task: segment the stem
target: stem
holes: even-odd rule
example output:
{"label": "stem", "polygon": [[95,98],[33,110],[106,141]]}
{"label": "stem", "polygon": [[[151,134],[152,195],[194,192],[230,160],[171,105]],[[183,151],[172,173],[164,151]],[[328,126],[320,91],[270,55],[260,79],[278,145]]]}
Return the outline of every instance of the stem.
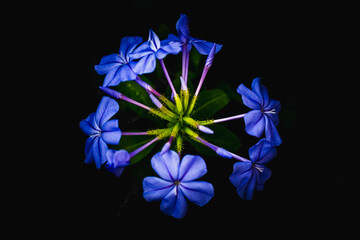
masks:
{"label": "stem", "polygon": [[123,95],[123,98],[120,98],[123,100],[138,106],[141,107],[146,110],[149,111],[151,110],[151,108],[145,105],[134,100]]}
{"label": "stem", "polygon": [[145,144],[141,147],[135,150],[129,154],[131,159],[133,156],[134,158],[134,156],[148,147],[155,142],[159,140],[159,137],[157,137],[147,143]]}
{"label": "stem", "polygon": [[187,84],[188,77],[188,73],[189,59],[190,54],[191,53],[187,52],[186,57],[186,61],[185,76],[185,83]]}
{"label": "stem", "polygon": [[189,57],[190,54],[189,53],[187,50],[187,44],[183,44],[182,49],[182,76],[186,84],[187,84],[188,73]]}
{"label": "stem", "polygon": [[122,132],[121,135],[123,136],[127,135],[125,136],[129,136],[144,135],[149,135],[148,132]]}
{"label": "stem", "polygon": [[102,86],[98,87],[104,92],[108,94],[108,95],[117,99],[120,99],[126,101],[143,108],[144,109],[148,111],[152,110],[151,109],[151,108],[132,99],[122,94],[121,93],[114,90],[106,87],[100,87]]}
{"label": "stem", "polygon": [[245,162],[251,162],[251,161],[247,159],[237,155],[233,153],[229,152],[232,156],[234,158],[240,161]]}
{"label": "stem", "polygon": [[142,87],[147,91],[150,92],[156,96],[159,97],[162,95],[160,94],[153,88],[147,83],[142,80],[138,75],[137,78],[135,80],[136,83]]}
{"label": "stem", "polygon": [[[230,117],[224,118],[214,120],[213,119],[211,123],[209,123],[207,124],[217,123],[228,121],[242,118],[247,114],[245,113],[246,114],[241,114]],[[206,124],[202,124],[205,125],[206,125]]]}
{"label": "stem", "polygon": [[195,93],[195,96],[198,96],[199,93],[205,78],[209,69],[208,67],[205,67],[203,70],[200,81],[199,82],[198,86]]}
{"label": "stem", "polygon": [[183,44],[182,47],[182,76],[186,82],[185,77],[186,62],[187,48],[187,44]]}
{"label": "stem", "polygon": [[159,60],[163,70],[168,82],[171,89],[173,93],[174,97],[174,99],[177,95],[177,94],[174,87],[169,75],[163,60],[162,58],[161,60]]}
{"label": "stem", "polygon": [[247,159],[230,152],[222,148],[210,143],[198,136],[197,135],[196,140],[197,140],[204,144],[204,145],[208,147],[214,151],[220,156],[226,158],[234,158],[240,161],[246,162],[250,162],[251,161]]}
{"label": "stem", "polygon": [[211,66],[212,65],[215,54],[216,48],[216,44],[214,43],[210,51],[206,60],[204,69],[203,70],[201,78],[196,91],[195,94],[197,96],[200,90],[206,76],[208,71]]}

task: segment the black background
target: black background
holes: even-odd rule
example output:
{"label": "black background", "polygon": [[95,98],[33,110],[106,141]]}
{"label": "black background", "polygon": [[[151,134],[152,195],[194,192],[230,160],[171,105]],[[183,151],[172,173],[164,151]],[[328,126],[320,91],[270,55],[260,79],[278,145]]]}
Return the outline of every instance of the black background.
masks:
{"label": "black background", "polygon": [[[192,234],[213,236],[214,232],[224,237],[241,236],[245,233],[256,234],[285,235],[286,229],[298,234],[318,229],[320,220],[346,211],[346,204],[351,197],[349,166],[345,163],[349,157],[342,149],[344,142],[342,127],[350,123],[340,115],[347,110],[343,103],[343,90],[348,88],[346,72],[353,67],[345,62],[352,50],[349,46],[352,40],[350,7],[325,4],[261,4],[257,2],[253,4],[197,3],[189,1],[170,2],[154,1],[134,1],[130,3],[104,4],[87,7],[71,6],[59,18],[69,21],[65,24],[60,23],[54,37],[60,37],[65,61],[58,67],[66,76],[63,82],[58,84],[68,86],[61,106],[67,113],[68,133],[72,138],[63,146],[66,156],[58,164],[67,170],[61,177],[58,193],[54,197],[61,207],[50,209],[52,215],[65,217],[58,226],[62,229],[78,229],[82,234],[98,231],[103,233],[114,232],[119,236],[162,236],[165,230],[176,236],[187,236]],[[150,157],[140,163],[127,168],[119,179],[108,172],[83,163],[85,158],[84,149],[86,137],[78,127],[80,121],[96,110],[102,95],[98,88],[102,83],[103,76],[98,76],[93,67],[103,56],[117,52],[121,38],[127,36],[140,36],[147,40],[149,28],[156,30],[163,22],[168,25],[171,33],[176,34],[175,24],[182,12],[190,17],[190,35],[213,42],[223,44],[223,48],[216,56],[203,87],[210,90],[216,87],[219,80],[229,84],[234,92],[241,82],[249,87],[254,77],[261,77],[263,84],[269,89],[270,97],[281,101],[282,107],[278,129],[284,141],[278,149],[278,157],[267,164],[273,173],[262,192],[255,192],[253,201],[243,201],[237,195],[235,188],[228,179],[232,171],[233,160],[205,157],[209,172],[202,178],[215,186],[215,197],[203,208],[190,203],[187,214],[182,220],[177,220],[162,213],[159,208],[160,202],[147,203],[143,198],[141,179],[135,177],[138,168],[150,166]],[[247,157],[248,148],[255,144],[257,139],[245,134],[243,121],[239,120],[227,124],[240,138],[242,146],[237,154]],[[247,108],[232,100],[228,105],[215,116],[223,117],[246,112]],[[167,66],[175,71],[181,66]],[[154,151],[160,148],[160,143]]]}

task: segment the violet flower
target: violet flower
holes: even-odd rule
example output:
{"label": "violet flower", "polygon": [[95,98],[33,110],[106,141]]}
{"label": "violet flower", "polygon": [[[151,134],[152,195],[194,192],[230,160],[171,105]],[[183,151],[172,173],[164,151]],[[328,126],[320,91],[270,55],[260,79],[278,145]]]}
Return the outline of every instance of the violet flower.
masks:
{"label": "violet flower", "polygon": [[161,60],[169,54],[178,54],[181,50],[181,44],[178,42],[174,42],[166,40],[161,41],[155,33],[155,32],[150,29],[149,32],[149,36],[148,41],[142,44],[129,55],[133,59],[137,59],[141,58],[138,63],[133,69],[134,73],[141,74],[150,73],[154,71],[156,66],[156,59]]}
{"label": "violet flower", "polygon": [[119,106],[117,102],[109,97],[103,97],[98,107],[96,112],[91,114],[84,120],[80,121],[80,127],[83,132],[89,136],[86,142],[85,151],[86,158],[84,163],[90,163],[95,162],[96,167],[99,169],[103,163],[107,161],[106,154],[108,148],[107,144],[115,145],[119,143],[121,136],[121,131],[118,126],[118,119],[108,120],[114,116],[119,109]]}
{"label": "violet flower", "polygon": [[102,75],[106,74],[103,85],[104,87],[111,86],[117,86],[121,82],[130,80],[134,80],[137,78],[137,74],[133,70],[138,63],[133,60],[130,55],[134,50],[138,44],[142,42],[142,37],[125,37],[121,39],[119,54],[114,53],[103,57],[100,62],[100,64],[95,66],[95,70],[96,70],[98,74]]}
{"label": "violet flower", "polygon": [[120,150],[118,151],[111,149],[107,151],[106,155],[107,159],[106,168],[109,172],[111,172],[117,177],[119,177],[122,173],[124,169],[124,167],[129,165],[130,164],[130,160],[131,158],[129,154],[126,150]]}
{"label": "violet flower", "polygon": [[[174,42],[178,41],[182,44],[186,44],[187,48],[187,52],[189,52],[193,46],[197,49],[200,54],[204,55],[208,55],[214,43],[203,40],[196,38],[190,36],[189,25],[189,20],[186,14],[181,14],[180,18],[179,19],[176,24],[176,31],[177,29],[178,37],[173,34],[169,34],[168,39],[168,41],[172,41]],[[216,48],[215,53],[219,52],[221,50],[222,46],[223,45],[217,44],[216,43]]]}
{"label": "violet flower", "polygon": [[214,189],[211,183],[203,181],[194,181],[206,174],[207,170],[205,162],[200,156],[188,155],[184,156],[181,162],[177,153],[171,150],[162,154],[158,153],[150,160],[153,168],[160,177],[147,177],[143,180],[144,198],[148,201],[154,201],[161,200],[160,208],[162,212],[175,218],[180,218],[184,217],[187,211],[188,204],[186,200],[187,199],[200,206],[204,206],[214,195]]}
{"label": "violet flower", "polygon": [[266,87],[260,83],[260,78],[255,78],[252,83],[252,90],[248,89],[243,83],[237,88],[237,92],[242,95],[242,99],[245,106],[255,110],[249,112],[244,116],[245,126],[245,131],[250,135],[260,138],[265,130],[265,135],[269,142],[275,146],[279,146],[282,142],[282,140],[276,128],[279,122],[279,118],[278,114],[280,110],[281,106],[280,102],[276,100],[269,98],[268,91]]}
{"label": "violet flower", "polygon": [[236,187],[238,195],[245,200],[251,200],[253,197],[254,190],[261,191],[264,187],[264,183],[270,178],[271,174],[271,170],[262,164],[267,163],[277,155],[277,151],[275,147],[266,139],[261,139],[257,144],[249,149],[249,156],[252,161],[243,161],[235,163],[233,167],[233,173],[229,178],[232,184]]}

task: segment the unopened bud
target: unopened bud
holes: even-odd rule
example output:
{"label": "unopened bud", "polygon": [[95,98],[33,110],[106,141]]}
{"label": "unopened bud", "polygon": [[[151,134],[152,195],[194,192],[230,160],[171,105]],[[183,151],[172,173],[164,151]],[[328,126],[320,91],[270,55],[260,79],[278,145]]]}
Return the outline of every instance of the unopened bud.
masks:
{"label": "unopened bud", "polygon": [[230,158],[230,159],[232,158],[232,154],[226,150],[222,148],[219,147],[216,151],[217,154],[222,157],[226,158]]}
{"label": "unopened bud", "polygon": [[213,130],[212,130],[209,128],[202,125],[198,125],[198,129],[203,132],[209,134],[213,134],[214,133]]}
{"label": "unopened bud", "polygon": [[163,106],[159,100],[152,94],[149,94],[149,96],[150,98],[157,108],[159,108],[159,109],[163,107]]}
{"label": "unopened bud", "polygon": [[212,47],[206,60],[205,66],[206,68],[210,68],[210,67],[212,64],[215,54],[216,47],[216,43],[214,43]]}

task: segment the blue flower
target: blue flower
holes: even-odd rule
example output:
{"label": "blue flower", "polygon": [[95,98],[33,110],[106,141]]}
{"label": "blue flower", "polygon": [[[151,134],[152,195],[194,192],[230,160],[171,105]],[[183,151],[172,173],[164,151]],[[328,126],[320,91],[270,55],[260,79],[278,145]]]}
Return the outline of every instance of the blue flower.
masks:
{"label": "blue flower", "polygon": [[280,110],[281,106],[279,101],[275,100],[269,98],[268,91],[265,86],[260,83],[260,78],[255,78],[252,83],[252,90],[249,89],[242,84],[237,88],[237,92],[242,95],[242,99],[244,104],[249,108],[254,109],[246,114],[244,118],[245,124],[245,131],[250,135],[260,138],[264,131],[267,139],[275,146],[279,146],[282,142],[282,140],[276,128],[279,122],[278,114]]}
{"label": "blue flower", "polygon": [[161,178],[155,177],[147,177],[143,180],[144,198],[148,201],[152,201],[161,200],[160,208],[162,212],[176,218],[181,218],[185,216],[188,206],[186,198],[192,202],[200,206],[204,206],[214,195],[214,189],[211,183],[200,181],[193,181],[206,174],[207,170],[205,162],[200,156],[188,155],[184,156],[181,162],[177,153],[171,150],[163,154],[157,153],[151,160],[152,167]]}
{"label": "blue flower", "polygon": [[98,74],[102,75],[106,74],[103,85],[104,87],[111,86],[117,86],[121,82],[131,80],[136,80],[137,74],[132,70],[138,64],[129,56],[134,50],[138,44],[142,42],[142,37],[125,37],[121,39],[119,54],[112,54],[105,56],[101,59],[100,64],[95,66],[95,70],[96,70]]}
{"label": "blue flower", "polygon": [[[168,40],[167,41],[179,42],[182,44],[186,44],[187,46],[187,51],[189,52],[193,46],[197,49],[200,54],[204,55],[208,55],[214,43],[203,40],[196,38],[190,36],[189,27],[189,20],[186,14],[181,14],[180,18],[179,19],[176,24],[176,28],[178,35],[178,36],[171,34],[168,36]],[[215,53],[219,52],[221,50],[222,46],[223,45],[217,44],[216,43],[216,48]]]}
{"label": "blue flower", "polygon": [[130,164],[130,160],[131,158],[129,154],[126,150],[120,150],[116,151],[116,150],[111,149],[106,152],[107,162],[105,166],[108,171],[115,174],[116,177],[119,177],[122,173],[124,169],[124,167],[129,165]]}
{"label": "blue flower", "polygon": [[229,178],[232,184],[236,187],[238,195],[245,200],[251,200],[253,197],[254,190],[261,191],[264,187],[264,183],[270,178],[271,174],[271,170],[263,165],[273,159],[277,154],[276,148],[266,139],[261,139],[257,144],[249,149],[249,156],[251,161],[238,162],[234,164],[233,169],[233,173]]}
{"label": "blue flower", "polygon": [[103,163],[107,161],[106,154],[108,148],[107,144],[115,145],[119,143],[121,136],[121,132],[118,126],[118,120],[108,120],[113,116],[114,116],[119,109],[119,106],[117,102],[109,97],[103,97],[98,107],[96,112],[91,114],[84,120],[80,121],[80,128],[85,134],[89,136],[86,142],[85,149],[85,154],[86,156],[85,163],[90,163],[95,162],[96,167],[99,169]]}
{"label": "blue flower", "polygon": [[156,58],[160,60],[167,56],[167,54],[178,54],[181,50],[181,45],[179,42],[175,42],[166,40],[161,41],[155,33],[150,29],[149,33],[149,37],[148,41],[140,45],[130,56],[133,59],[137,59],[141,58],[138,63],[133,69],[134,72],[138,74],[150,73],[154,71],[156,66]]}

